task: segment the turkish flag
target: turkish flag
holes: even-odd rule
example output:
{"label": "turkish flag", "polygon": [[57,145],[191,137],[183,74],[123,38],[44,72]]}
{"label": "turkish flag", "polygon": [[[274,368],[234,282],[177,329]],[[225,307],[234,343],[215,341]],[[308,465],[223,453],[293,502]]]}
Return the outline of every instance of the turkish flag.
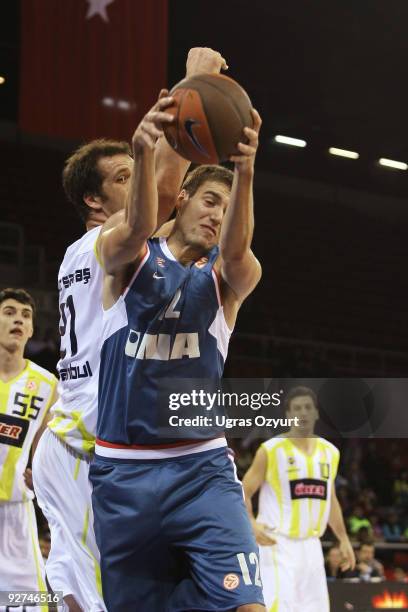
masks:
{"label": "turkish flag", "polygon": [[167,0],[23,0],[22,5],[22,43],[20,95],[20,128],[27,132],[65,138],[71,140],[86,140],[98,137],[120,138],[129,140],[140,119],[155,101],[161,88],[166,86],[167,46]]}

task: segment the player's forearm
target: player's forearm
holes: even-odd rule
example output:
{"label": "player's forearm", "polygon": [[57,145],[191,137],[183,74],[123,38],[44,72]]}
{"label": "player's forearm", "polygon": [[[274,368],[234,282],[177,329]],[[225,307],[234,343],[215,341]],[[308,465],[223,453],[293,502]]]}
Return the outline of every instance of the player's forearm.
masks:
{"label": "player's forearm", "polygon": [[157,227],[159,227],[168,220],[174,209],[181,187],[184,177],[188,170],[190,162],[184,159],[173,150],[168,144],[163,135],[157,142],[155,153],[155,163],[156,177],[158,192],[158,206]]}
{"label": "player's forearm", "polygon": [[259,488],[258,483],[254,481],[253,468],[251,467],[249,471],[245,475],[242,481],[243,490],[244,494],[244,501],[251,521],[255,520],[253,509],[252,499],[255,494]]}
{"label": "player's forearm", "polygon": [[244,486],[244,499],[245,503],[251,522],[256,520],[253,512],[252,495],[250,496],[248,492]]}
{"label": "player's forearm", "polygon": [[348,537],[347,531],[345,525],[340,505],[336,496],[333,496],[331,503],[331,507],[329,517],[329,525],[332,530],[338,539],[340,541]]}
{"label": "player's forearm", "polygon": [[155,175],[154,156],[154,151],[148,147],[142,149],[134,152],[134,164],[129,193],[126,204],[125,215],[125,221],[129,235],[129,239],[133,238],[147,239],[154,231],[157,225],[158,203],[158,195]]}
{"label": "player's forearm", "polygon": [[253,171],[250,172],[240,173],[235,170],[230,202],[224,217],[220,238],[220,254],[224,262],[236,261],[242,259],[245,254],[249,252],[252,240],[254,228],[253,193]]}

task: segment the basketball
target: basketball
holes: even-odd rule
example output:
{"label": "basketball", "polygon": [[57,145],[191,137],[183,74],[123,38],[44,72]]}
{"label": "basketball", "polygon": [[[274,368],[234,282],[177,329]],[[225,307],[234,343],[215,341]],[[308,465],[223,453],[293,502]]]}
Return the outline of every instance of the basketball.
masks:
{"label": "basketball", "polygon": [[241,154],[236,146],[240,142],[248,142],[242,128],[253,126],[253,119],[251,113],[252,104],[246,92],[236,81],[223,75],[215,74],[200,74],[193,77],[182,80],[171,90],[170,94],[175,100],[175,105],[165,110],[175,116],[174,123],[165,127],[164,132],[167,140],[172,148],[183,157],[197,164],[216,164],[228,160],[231,155]]}

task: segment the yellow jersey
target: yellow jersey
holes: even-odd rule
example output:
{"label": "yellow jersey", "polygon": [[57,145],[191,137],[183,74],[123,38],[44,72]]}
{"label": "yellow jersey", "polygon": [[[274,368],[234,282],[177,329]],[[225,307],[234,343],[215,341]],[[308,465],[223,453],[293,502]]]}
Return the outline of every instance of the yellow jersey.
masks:
{"label": "yellow jersey", "polygon": [[43,421],[53,399],[53,394],[57,386],[57,379],[53,374],[29,360],[26,360],[26,365],[24,369],[18,376],[7,382],[0,381],[0,503],[7,502],[20,502],[33,499],[34,495],[32,491],[26,487],[23,476],[29,457],[30,450],[33,440]]}
{"label": "yellow jersey", "polygon": [[266,477],[260,491],[258,520],[265,523],[287,537],[294,538],[320,537],[325,531],[329,517],[331,496],[339,462],[339,451],[333,444],[317,436],[313,454],[307,455],[294,444],[290,438],[276,437],[261,444],[267,455]]}

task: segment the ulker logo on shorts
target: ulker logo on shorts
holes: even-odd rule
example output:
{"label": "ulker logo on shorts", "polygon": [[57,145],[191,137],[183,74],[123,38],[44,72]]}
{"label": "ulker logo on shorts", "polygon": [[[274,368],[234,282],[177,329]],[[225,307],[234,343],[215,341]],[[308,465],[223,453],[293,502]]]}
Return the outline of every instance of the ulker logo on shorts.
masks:
{"label": "ulker logo on shorts", "polygon": [[291,499],[299,499],[308,498],[324,500],[327,499],[327,482],[322,480],[314,479],[298,479],[292,480],[290,482]]}
{"label": "ulker logo on shorts", "polygon": [[29,420],[18,417],[16,417],[6,414],[2,414],[0,417],[0,443],[22,448],[25,439],[29,428]]}
{"label": "ulker logo on shorts", "polygon": [[225,589],[229,590],[233,590],[237,588],[239,586],[240,580],[238,575],[234,573],[231,573],[224,576],[223,585]]}

